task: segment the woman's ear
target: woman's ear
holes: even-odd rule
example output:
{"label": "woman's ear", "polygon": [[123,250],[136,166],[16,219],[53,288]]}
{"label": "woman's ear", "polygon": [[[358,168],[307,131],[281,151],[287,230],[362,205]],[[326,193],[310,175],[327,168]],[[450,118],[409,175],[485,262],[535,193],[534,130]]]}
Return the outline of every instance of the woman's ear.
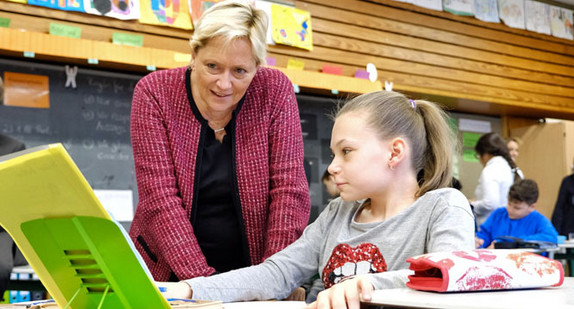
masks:
{"label": "woman's ear", "polygon": [[194,50],[191,54],[190,68],[193,70],[195,69],[195,63],[196,53]]}

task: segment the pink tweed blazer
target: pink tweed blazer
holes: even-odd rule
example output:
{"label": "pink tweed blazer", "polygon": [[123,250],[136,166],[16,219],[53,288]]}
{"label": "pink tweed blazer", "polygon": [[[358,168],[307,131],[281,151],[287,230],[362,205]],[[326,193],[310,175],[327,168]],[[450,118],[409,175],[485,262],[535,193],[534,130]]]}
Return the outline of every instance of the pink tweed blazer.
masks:
{"label": "pink tweed blazer", "polygon": [[[192,112],[186,89],[186,67],[154,72],[141,79],[135,87],[131,115],[131,134],[139,196],[138,206],[130,230],[130,235],[156,280],[166,281],[175,275],[179,280],[212,274],[215,270],[207,264],[195,237],[190,221],[194,194],[194,180],[196,176],[196,159],[202,126]],[[237,181],[243,221],[252,264],[257,264],[294,241],[300,236],[308,221],[310,208],[309,192],[303,166],[303,141],[297,105],[291,82],[280,71],[261,67],[247,90],[244,101],[236,117],[235,148]]]}

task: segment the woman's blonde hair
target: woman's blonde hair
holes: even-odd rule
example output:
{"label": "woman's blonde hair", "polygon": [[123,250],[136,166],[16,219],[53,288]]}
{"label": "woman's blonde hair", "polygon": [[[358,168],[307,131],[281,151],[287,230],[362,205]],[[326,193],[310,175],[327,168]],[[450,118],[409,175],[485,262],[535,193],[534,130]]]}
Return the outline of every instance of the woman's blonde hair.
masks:
{"label": "woman's blonde hair", "polygon": [[252,50],[257,65],[265,64],[266,50],[266,34],[268,26],[268,17],[263,10],[257,9],[246,1],[232,0],[217,3],[209,9],[205,11],[197,23],[193,34],[190,40],[190,45],[194,53],[197,53],[199,49],[207,44],[209,40],[215,37],[223,37],[228,44],[238,38],[246,38],[251,42]]}
{"label": "woman's blonde hair", "polygon": [[404,138],[411,147],[411,162],[419,182],[419,188],[416,194],[417,198],[427,192],[436,189],[450,186],[452,181],[451,175],[453,155],[457,145],[455,133],[448,124],[448,116],[434,103],[421,100],[410,100],[400,93],[387,91],[377,91],[358,96],[342,106],[336,113],[336,117],[351,112],[361,112],[368,116],[366,124],[378,132],[381,139],[390,139],[398,137]]}

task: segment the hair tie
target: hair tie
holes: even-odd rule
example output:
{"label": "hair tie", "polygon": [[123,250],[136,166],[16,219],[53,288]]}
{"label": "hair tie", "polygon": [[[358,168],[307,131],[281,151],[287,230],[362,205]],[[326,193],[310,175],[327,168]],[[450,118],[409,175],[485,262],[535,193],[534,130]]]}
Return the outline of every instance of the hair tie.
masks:
{"label": "hair tie", "polygon": [[409,100],[413,109],[417,108],[416,107],[416,102],[414,100],[410,99]]}

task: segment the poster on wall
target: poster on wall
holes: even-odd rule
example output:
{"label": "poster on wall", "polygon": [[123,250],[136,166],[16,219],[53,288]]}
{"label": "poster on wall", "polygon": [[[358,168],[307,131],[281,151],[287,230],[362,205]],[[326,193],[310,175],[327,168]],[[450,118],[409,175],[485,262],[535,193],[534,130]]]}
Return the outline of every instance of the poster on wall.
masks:
{"label": "poster on wall", "polygon": [[272,3],[271,3],[267,1],[261,1],[259,0],[255,2],[255,7],[262,10],[267,14],[268,18],[268,25],[266,37],[266,43],[269,45],[274,45],[272,30],[272,20],[271,15],[272,17],[271,9]]}
{"label": "poster on wall", "polygon": [[573,12],[574,11],[554,6],[551,6],[550,9],[551,31],[553,36],[566,39],[573,40]]}
{"label": "poster on wall", "polygon": [[443,8],[444,10],[453,14],[460,15],[473,16],[474,14],[474,0],[443,0]]}
{"label": "poster on wall", "polygon": [[[190,9],[190,13],[192,21],[195,25],[203,13],[205,11],[215,4],[216,3],[223,1],[224,0],[187,0],[185,1],[189,1]],[[248,2],[252,3],[254,2],[250,1]]]}
{"label": "poster on wall", "polygon": [[309,12],[299,9],[282,5],[272,4],[271,7],[272,17],[272,34],[274,42],[280,44],[288,45],[308,50],[313,50],[312,39],[311,17]]}
{"label": "poster on wall", "polygon": [[550,6],[544,3],[539,2],[530,0],[525,0],[525,11],[526,29],[530,31],[551,35],[550,16]]}
{"label": "poster on wall", "polygon": [[439,11],[441,11],[443,10],[442,5],[442,0],[412,0],[412,3],[415,5]]}
{"label": "poster on wall", "polygon": [[85,12],[90,14],[104,16],[124,20],[139,19],[140,15],[140,5],[139,7],[140,0],[83,0],[84,4]]}
{"label": "poster on wall", "polygon": [[475,18],[476,18],[482,21],[489,22],[499,23],[500,21],[498,14],[498,7],[497,0],[474,0],[475,6]]}
{"label": "poster on wall", "polygon": [[45,0],[28,0],[28,4],[33,5],[45,7],[67,11],[73,11],[84,12],[84,0],[67,0],[63,1]]}
{"label": "poster on wall", "polygon": [[8,106],[32,108],[41,108],[45,109],[50,107],[49,94],[49,77],[45,75],[29,74],[13,72],[4,72],[4,105]]}
{"label": "poster on wall", "polygon": [[524,10],[524,0],[498,0],[499,18],[508,26],[514,28],[525,29]]}
{"label": "poster on wall", "polygon": [[193,29],[187,0],[140,0],[141,14],[139,21],[140,23],[166,26],[189,30]]}

